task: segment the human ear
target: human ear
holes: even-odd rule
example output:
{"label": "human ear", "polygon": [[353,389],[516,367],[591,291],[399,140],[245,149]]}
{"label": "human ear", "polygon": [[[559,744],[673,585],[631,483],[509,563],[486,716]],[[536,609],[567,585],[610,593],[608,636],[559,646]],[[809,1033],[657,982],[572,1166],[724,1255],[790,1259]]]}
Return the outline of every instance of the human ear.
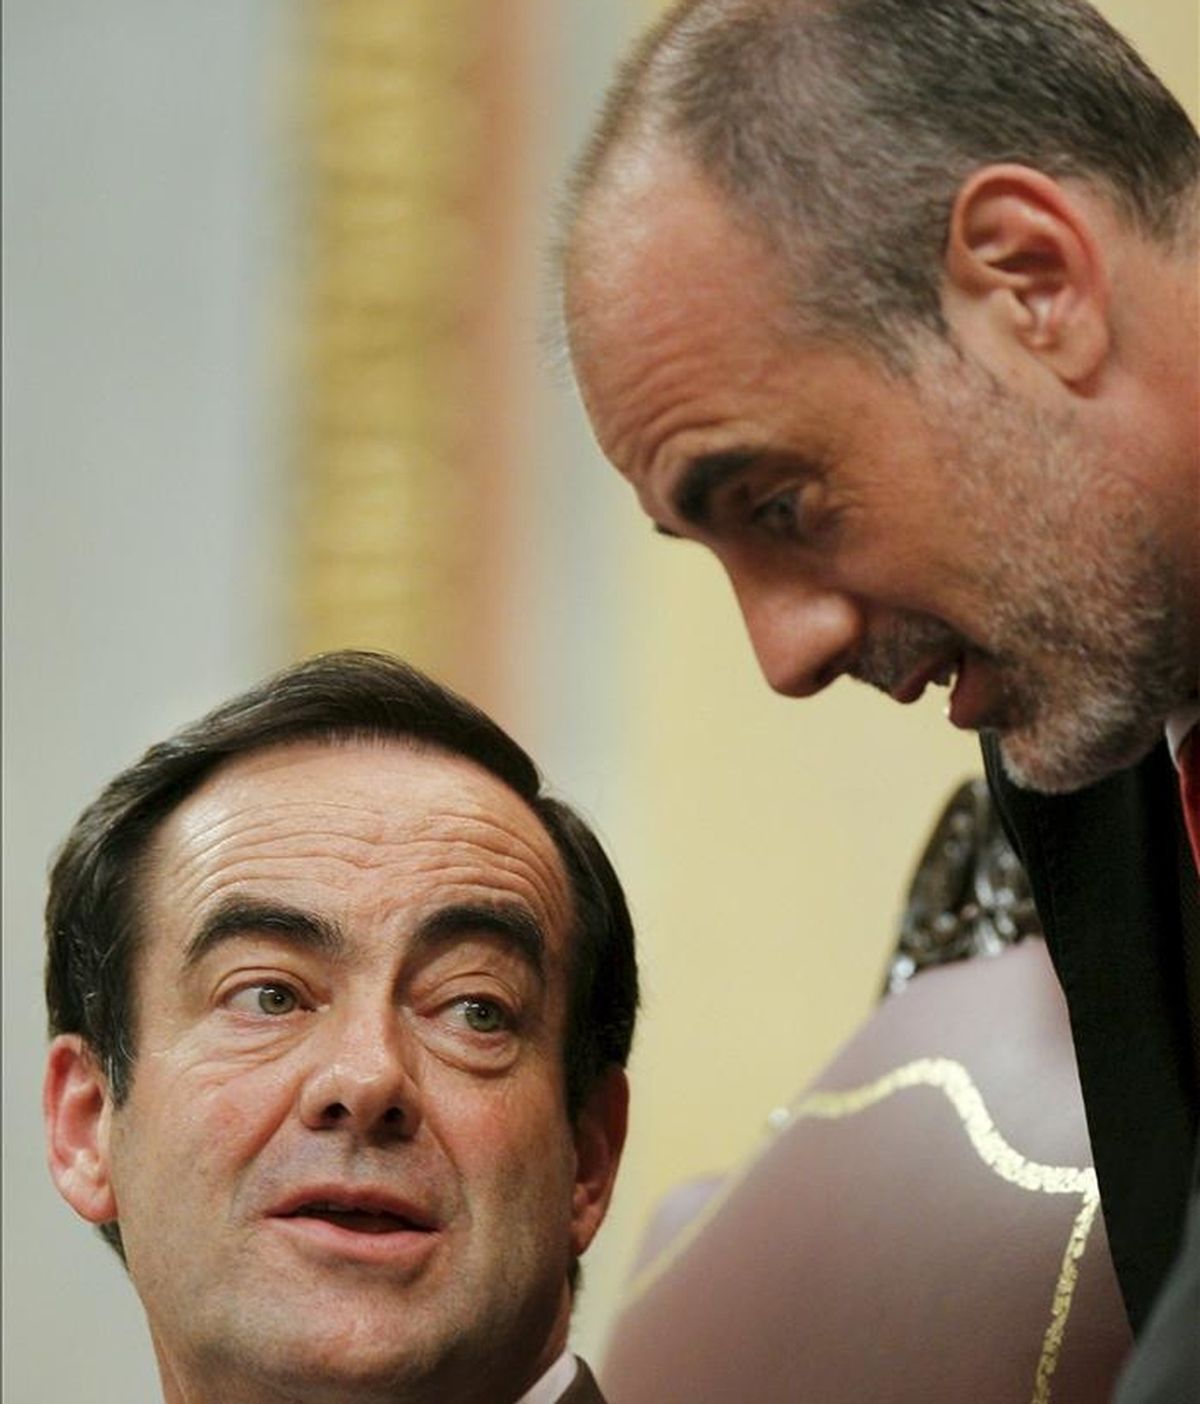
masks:
{"label": "human ear", "polygon": [[572,1202],[571,1247],[576,1258],[585,1251],[606,1215],[627,1131],[628,1103],[628,1083],[623,1068],[611,1067],[603,1074],[587,1096],[574,1126],[576,1169]]}
{"label": "human ear", "polygon": [[79,1035],[59,1035],[49,1048],[43,1091],[43,1113],[50,1173],[61,1195],[81,1217],[96,1225],[117,1217],[116,1202],[110,1179],[108,1146],[111,1106],[107,1081],[90,1048]]}
{"label": "human ear", "polygon": [[952,211],[944,260],[943,309],[952,331],[964,346],[980,351],[985,343],[1019,345],[1067,385],[1084,390],[1105,360],[1110,344],[1108,275],[1104,255],[1083,205],[1054,180],[1031,168],[1007,164],[978,169],[960,186]]}

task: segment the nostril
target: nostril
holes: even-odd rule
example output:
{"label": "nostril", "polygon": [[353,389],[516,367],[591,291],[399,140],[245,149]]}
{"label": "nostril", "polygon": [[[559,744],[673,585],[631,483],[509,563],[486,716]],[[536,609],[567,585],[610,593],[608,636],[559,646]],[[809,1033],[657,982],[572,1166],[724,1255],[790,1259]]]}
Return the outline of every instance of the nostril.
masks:
{"label": "nostril", "polygon": [[325,1110],[325,1119],[332,1121],[339,1121],[346,1118],[349,1114],[348,1108],[343,1104],[338,1102],[329,1104]]}
{"label": "nostril", "polygon": [[390,1106],[384,1114],[383,1120],[385,1124],[395,1125],[401,1123],[405,1117],[402,1108],[395,1106]]}

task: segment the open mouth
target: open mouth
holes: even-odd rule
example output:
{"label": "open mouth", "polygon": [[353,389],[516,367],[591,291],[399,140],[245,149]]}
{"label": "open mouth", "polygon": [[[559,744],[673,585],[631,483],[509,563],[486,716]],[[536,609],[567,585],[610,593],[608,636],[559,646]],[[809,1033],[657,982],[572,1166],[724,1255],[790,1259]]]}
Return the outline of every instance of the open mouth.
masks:
{"label": "open mouth", "polygon": [[319,1191],[309,1197],[301,1193],[276,1208],[275,1213],[278,1218],[300,1222],[321,1222],[352,1233],[370,1235],[433,1233],[437,1226],[431,1215],[406,1200],[383,1193],[348,1193],[324,1194]]}
{"label": "open mouth", "polygon": [[934,686],[952,687],[963,666],[964,661],[961,654],[945,661],[931,676],[929,680]]}
{"label": "open mouth", "polygon": [[894,700],[906,705],[919,700],[928,685],[954,687],[965,664],[965,655],[960,653],[948,654],[932,662],[925,662],[916,667],[900,682],[886,689]]}
{"label": "open mouth", "polygon": [[317,1219],[349,1231],[367,1234],[384,1234],[402,1232],[430,1232],[430,1226],[402,1214],[384,1210],[349,1207],[317,1202],[303,1205],[283,1217]]}

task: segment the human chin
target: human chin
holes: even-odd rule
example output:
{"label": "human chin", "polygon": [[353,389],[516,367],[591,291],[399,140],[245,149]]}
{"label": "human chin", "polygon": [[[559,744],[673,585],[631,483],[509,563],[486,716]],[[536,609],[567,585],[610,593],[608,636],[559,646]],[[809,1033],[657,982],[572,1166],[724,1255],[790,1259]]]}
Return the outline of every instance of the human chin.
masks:
{"label": "human chin", "polygon": [[1151,749],[1161,732],[1161,719],[1148,716],[1111,697],[1082,695],[1064,701],[1057,707],[1044,700],[1028,721],[998,733],[999,750],[1007,776],[1019,787],[1047,794],[1072,792],[1089,785],[1141,759]]}
{"label": "human chin", "polygon": [[[421,1383],[443,1378],[460,1347],[445,1322],[446,1305],[419,1292],[393,1293],[352,1290],[349,1283],[275,1282],[242,1301],[235,1320],[226,1319],[188,1352],[194,1377],[215,1381],[258,1381],[266,1396],[342,1400],[353,1398],[406,1397]],[[227,1397],[243,1397],[230,1386]]]}

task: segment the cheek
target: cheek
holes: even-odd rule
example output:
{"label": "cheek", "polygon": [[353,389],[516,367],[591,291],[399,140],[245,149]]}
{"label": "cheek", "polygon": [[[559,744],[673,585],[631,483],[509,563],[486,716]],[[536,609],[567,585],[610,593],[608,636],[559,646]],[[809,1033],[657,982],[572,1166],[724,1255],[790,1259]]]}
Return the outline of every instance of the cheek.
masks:
{"label": "cheek", "polygon": [[137,1180],[159,1180],[163,1196],[169,1198],[176,1179],[200,1180],[215,1189],[228,1183],[271,1140],[295,1104],[299,1073],[287,1059],[257,1064],[191,1057],[186,1049],[142,1060],[136,1068],[130,1096],[120,1120],[118,1144],[128,1144],[131,1154],[124,1158]]}
{"label": "cheek", "polygon": [[241,1163],[253,1157],[273,1138],[295,1107],[300,1080],[300,1070],[285,1061],[234,1068],[222,1064],[196,1067],[179,1084],[179,1094],[189,1110],[183,1113],[194,1136],[206,1144],[206,1154]]}
{"label": "cheek", "polygon": [[573,1177],[574,1151],[565,1109],[556,1085],[541,1082],[535,1087],[505,1086],[481,1096],[479,1089],[463,1097],[444,1096],[428,1113],[436,1122],[438,1138],[456,1167],[468,1195],[477,1199],[494,1195],[503,1204],[518,1200],[537,1200],[571,1184]]}

